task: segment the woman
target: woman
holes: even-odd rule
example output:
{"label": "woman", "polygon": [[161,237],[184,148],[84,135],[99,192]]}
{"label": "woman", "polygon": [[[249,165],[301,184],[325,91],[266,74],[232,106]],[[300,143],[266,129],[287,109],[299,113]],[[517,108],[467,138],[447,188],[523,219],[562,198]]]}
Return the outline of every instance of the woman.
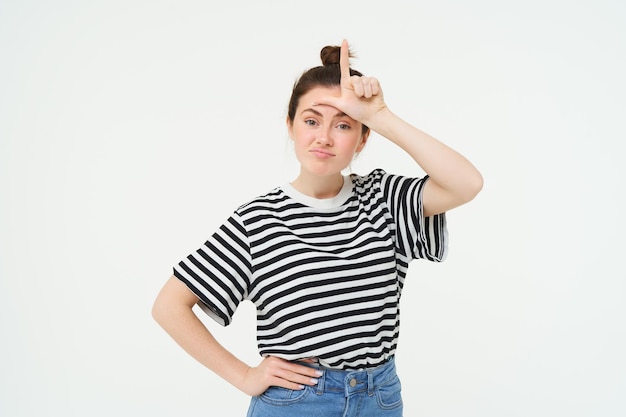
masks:
{"label": "woman", "polygon": [[[287,116],[287,127],[302,169],[295,180],[241,206],[200,249],[179,263],[156,299],[152,316],[190,355],[252,398],[248,416],[402,416],[402,401],[393,358],[399,333],[399,300],[408,265],[412,259],[443,260],[447,252],[445,212],[473,199],[482,187],[482,177],[469,161],[453,150],[395,115],[386,106],[378,80],[363,75],[349,66],[350,51],[345,39],[342,45],[322,48],[322,66],[305,71],[294,86]],[[262,359],[257,366],[248,366],[220,345],[191,309],[196,303],[221,325],[228,325],[237,306],[244,298],[253,302],[257,310],[257,342]],[[423,178],[407,178],[376,170],[364,176],[341,174],[368,140],[370,128],[400,147],[428,174]]]}

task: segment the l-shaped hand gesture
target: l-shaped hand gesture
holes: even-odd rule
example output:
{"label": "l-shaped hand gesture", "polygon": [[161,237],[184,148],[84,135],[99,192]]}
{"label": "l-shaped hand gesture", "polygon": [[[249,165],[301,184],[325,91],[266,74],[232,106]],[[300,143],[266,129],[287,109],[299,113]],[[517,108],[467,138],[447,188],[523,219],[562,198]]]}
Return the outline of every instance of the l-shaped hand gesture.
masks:
{"label": "l-shaped hand gesture", "polygon": [[384,101],[382,89],[379,82],[376,78],[363,76],[351,75],[350,71],[349,54],[349,48],[347,40],[343,40],[340,53],[340,62],[341,78],[340,87],[341,93],[339,97],[329,97],[312,104],[317,105],[328,105],[336,108],[342,111],[352,118],[368,126],[377,114],[386,109],[387,107]]}

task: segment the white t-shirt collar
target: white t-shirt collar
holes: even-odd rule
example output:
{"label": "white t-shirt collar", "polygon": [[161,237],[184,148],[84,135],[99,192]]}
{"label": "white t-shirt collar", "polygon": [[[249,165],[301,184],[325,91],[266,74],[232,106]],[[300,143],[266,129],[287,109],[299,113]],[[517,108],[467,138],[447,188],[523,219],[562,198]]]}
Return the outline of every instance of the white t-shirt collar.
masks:
{"label": "white t-shirt collar", "polygon": [[336,196],[330,198],[320,199],[309,196],[302,193],[297,190],[289,183],[284,184],[282,187],[283,192],[293,199],[307,206],[320,209],[330,209],[339,207],[343,205],[353,193],[353,185],[350,176],[343,176],[343,185],[339,192]]}

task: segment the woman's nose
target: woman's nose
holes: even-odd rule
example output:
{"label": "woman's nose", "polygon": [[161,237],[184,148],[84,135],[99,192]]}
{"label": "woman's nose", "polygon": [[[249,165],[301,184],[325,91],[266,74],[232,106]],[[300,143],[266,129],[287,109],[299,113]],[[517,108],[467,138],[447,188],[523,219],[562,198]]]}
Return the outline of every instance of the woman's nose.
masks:
{"label": "woman's nose", "polygon": [[318,143],[325,145],[332,145],[332,139],[330,129],[321,129],[317,138]]}

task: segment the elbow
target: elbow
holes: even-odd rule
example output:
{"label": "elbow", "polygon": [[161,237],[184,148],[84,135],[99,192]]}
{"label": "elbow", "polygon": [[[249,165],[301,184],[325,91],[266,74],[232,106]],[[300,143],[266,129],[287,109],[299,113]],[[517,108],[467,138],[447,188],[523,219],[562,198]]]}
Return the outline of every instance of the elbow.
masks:
{"label": "elbow", "polygon": [[167,296],[166,298],[162,292],[157,296],[152,306],[151,313],[152,318],[161,326],[163,327],[166,322],[172,311],[172,306],[168,303]]}
{"label": "elbow", "polygon": [[171,277],[166,283],[157,296],[152,306],[151,313],[154,320],[162,327],[169,327],[176,322],[176,317],[180,317],[180,314],[185,314],[185,312],[191,312],[194,305],[198,302],[198,298],[180,281],[176,277]]}
{"label": "elbow", "polygon": [[475,198],[478,194],[483,188],[484,184],[484,180],[482,176],[479,172],[476,172],[476,174],[473,179],[470,185],[470,192],[471,196],[470,200]]}
{"label": "elbow", "polygon": [[484,181],[482,175],[476,171],[476,173],[470,177],[466,178],[466,183],[461,194],[462,204],[472,201],[479,193],[483,189]]}
{"label": "elbow", "polygon": [[163,310],[162,304],[159,297],[158,296],[152,306],[151,313],[152,318],[158,323],[161,324],[163,316]]}
{"label": "elbow", "polygon": [[152,307],[151,314],[152,317],[159,326],[169,333],[171,332],[172,328],[176,326],[176,311],[177,311],[175,307],[166,303],[163,299],[158,297],[155,301]]}

